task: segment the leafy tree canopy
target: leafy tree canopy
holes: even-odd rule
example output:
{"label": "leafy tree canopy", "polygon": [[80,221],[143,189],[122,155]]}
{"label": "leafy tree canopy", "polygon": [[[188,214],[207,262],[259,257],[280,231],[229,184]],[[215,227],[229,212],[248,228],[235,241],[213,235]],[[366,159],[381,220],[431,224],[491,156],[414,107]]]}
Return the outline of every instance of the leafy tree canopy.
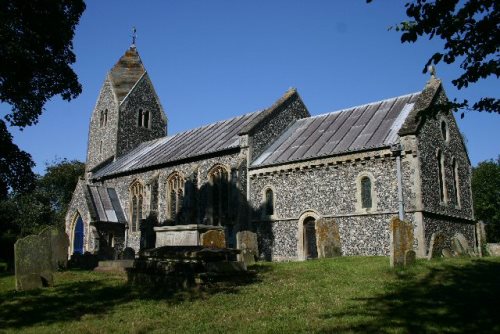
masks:
{"label": "leafy tree canopy", "polygon": [[[496,0],[417,0],[405,3],[408,20],[397,25],[395,29],[402,32],[401,43],[412,43],[425,36],[431,39],[438,37],[444,41],[444,50],[440,52],[435,52],[428,60],[423,70],[424,73],[428,71],[428,65],[437,64],[442,61],[448,64],[460,61],[461,75],[451,82],[459,89],[466,88],[471,84],[491,76],[500,77],[500,2]],[[459,101],[455,100],[450,106],[455,109],[462,108],[462,109],[500,113],[500,100],[496,97],[483,97],[470,105],[468,100]],[[373,0],[367,0],[368,4]]]}
{"label": "leafy tree canopy", "polygon": [[500,155],[496,161],[492,160],[480,162],[477,167],[473,168],[472,179],[472,188],[475,215],[477,220],[482,220],[485,222],[500,224]]}
{"label": "leafy tree canopy", "polygon": [[9,191],[17,192],[31,189],[36,178],[31,169],[34,165],[29,154],[19,149],[12,141],[12,137],[8,131],[6,123],[23,128],[36,123],[43,110],[44,104],[55,95],[61,95],[63,99],[69,100],[76,97],[82,90],[76,75],[70,67],[75,61],[72,42],[75,28],[85,8],[84,0],[0,0],[0,103],[8,103],[12,108],[10,112],[1,116],[5,119],[0,121],[0,199],[4,198]]}

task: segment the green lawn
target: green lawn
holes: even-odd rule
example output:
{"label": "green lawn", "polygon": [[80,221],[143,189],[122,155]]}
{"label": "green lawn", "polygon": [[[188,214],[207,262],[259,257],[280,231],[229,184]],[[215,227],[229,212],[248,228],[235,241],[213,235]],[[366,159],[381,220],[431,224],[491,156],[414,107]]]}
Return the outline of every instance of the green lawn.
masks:
{"label": "green lawn", "polygon": [[338,332],[357,333],[500,333],[500,258],[474,259],[444,259],[431,262],[419,260],[417,265],[407,270],[390,270],[388,257],[341,257],[341,258],[291,263],[264,263],[254,267],[258,275],[237,286],[219,285],[202,290],[167,295],[156,291],[146,292],[129,288],[123,276],[81,271],[70,271],[55,274],[56,287],[27,292],[14,292],[14,276],[0,273],[0,332],[52,333],[57,332],[84,333],[119,332],[144,333],[148,332],[189,333],[249,332],[254,333]]}

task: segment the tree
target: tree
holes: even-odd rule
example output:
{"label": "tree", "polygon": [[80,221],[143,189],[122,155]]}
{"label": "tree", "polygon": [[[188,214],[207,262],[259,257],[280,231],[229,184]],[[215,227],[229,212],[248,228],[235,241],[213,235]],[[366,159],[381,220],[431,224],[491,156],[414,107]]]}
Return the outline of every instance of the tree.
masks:
{"label": "tree", "polygon": [[[68,101],[80,94],[81,88],[76,75],[70,66],[76,61],[72,43],[75,28],[85,8],[84,0],[1,0],[0,8],[0,102],[10,104],[13,109],[3,117],[10,126],[24,127],[36,124],[46,102],[51,98],[57,95]],[[0,144],[9,148],[0,152],[0,194],[4,199],[7,192],[30,189],[34,181],[34,175],[31,171],[33,164],[30,155],[20,149],[14,144],[4,121],[0,119]]]}
{"label": "tree", "polygon": [[472,190],[475,216],[477,220],[481,220],[490,224],[488,239],[497,239],[494,241],[500,241],[500,155],[496,161],[492,160],[480,162],[477,167],[473,168],[472,179]]}
{"label": "tree", "polygon": [[[466,88],[471,84],[492,76],[500,77],[500,3],[496,0],[415,0],[405,4],[409,21],[402,22],[394,27],[398,31],[402,32],[401,43],[412,43],[425,36],[430,40],[437,37],[445,41],[443,52],[435,52],[428,60],[423,69],[424,74],[428,71],[428,66],[443,61],[449,65],[460,60],[461,75],[451,83],[459,89]],[[454,100],[449,106],[450,108],[500,113],[500,100],[495,97],[482,97],[471,105],[467,100],[460,101]],[[373,0],[367,0],[368,4]]]}

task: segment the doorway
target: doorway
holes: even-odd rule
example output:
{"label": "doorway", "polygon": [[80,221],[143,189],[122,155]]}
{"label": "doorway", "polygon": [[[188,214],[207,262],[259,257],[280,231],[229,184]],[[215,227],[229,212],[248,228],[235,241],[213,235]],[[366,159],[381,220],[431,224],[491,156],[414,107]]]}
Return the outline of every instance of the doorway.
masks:
{"label": "doorway", "polygon": [[83,254],[84,250],[83,244],[84,238],[84,226],[82,218],[78,214],[78,217],[76,221],[74,229],[73,242],[73,254]]}

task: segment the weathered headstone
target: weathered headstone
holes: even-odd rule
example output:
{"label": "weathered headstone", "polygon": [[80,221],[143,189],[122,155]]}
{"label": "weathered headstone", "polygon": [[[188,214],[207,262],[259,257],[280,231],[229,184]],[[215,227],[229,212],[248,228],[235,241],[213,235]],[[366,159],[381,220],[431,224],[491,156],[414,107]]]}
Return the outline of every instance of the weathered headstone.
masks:
{"label": "weathered headstone", "polygon": [[248,266],[255,264],[255,260],[259,255],[258,247],[257,234],[250,231],[241,231],[236,234],[237,248],[241,250],[241,252],[238,256],[238,260],[245,263],[247,267]]}
{"label": "weathered headstone", "polygon": [[408,222],[402,221],[396,217],[392,217],[390,224],[390,266],[393,267],[398,266],[405,265],[405,256],[406,252],[413,249],[414,236],[413,235],[413,225]]}
{"label": "weathered headstone", "polygon": [[225,239],[225,235],[223,230],[210,230],[206,232],[201,234],[201,245],[205,247],[216,248],[225,248],[226,246]]}
{"label": "weathered headstone", "polygon": [[45,286],[49,286],[53,284],[53,265],[51,253],[50,234],[45,230],[39,235],[30,235],[24,238],[17,240],[14,246],[15,258],[15,266],[16,288],[18,291],[35,289]]}
{"label": "weathered headstone", "polygon": [[448,248],[444,248],[443,250],[442,248],[442,256],[446,258],[450,258],[453,257],[453,253]]}
{"label": "weathered headstone", "polygon": [[434,258],[441,257],[443,250],[445,247],[445,237],[442,233],[438,232],[434,232],[431,236],[430,244],[429,248],[428,257],[429,260]]}
{"label": "weathered headstone", "polygon": [[470,249],[467,241],[464,235],[460,233],[456,233],[451,240],[452,251],[453,250],[457,256],[469,256],[470,254]]}
{"label": "weathered headstone", "polygon": [[500,256],[500,243],[488,243],[486,246],[486,248],[488,252],[489,256]]}
{"label": "weathered headstone", "polygon": [[134,260],[135,258],[135,253],[134,249],[130,247],[127,247],[123,250],[122,255],[122,259],[125,260]]}
{"label": "weathered headstone", "polygon": [[45,240],[49,240],[50,244],[51,261],[52,265],[52,270],[55,271],[59,269],[66,269],[68,264],[68,252],[69,242],[67,234],[63,231],[59,229],[55,228],[45,228],[40,234]]}
{"label": "weathered headstone", "polygon": [[405,252],[404,259],[404,267],[409,266],[414,264],[416,260],[416,252],[413,250],[408,250]]}
{"label": "weathered headstone", "polygon": [[486,231],[484,222],[481,221],[476,224],[476,228],[477,250],[480,257],[481,257],[485,256],[486,246],[487,241],[486,236]]}
{"label": "weathered headstone", "polygon": [[339,229],[337,224],[334,219],[330,218],[321,218],[316,221],[316,240],[318,252],[318,258],[329,258],[334,257],[341,256],[341,243]]}

